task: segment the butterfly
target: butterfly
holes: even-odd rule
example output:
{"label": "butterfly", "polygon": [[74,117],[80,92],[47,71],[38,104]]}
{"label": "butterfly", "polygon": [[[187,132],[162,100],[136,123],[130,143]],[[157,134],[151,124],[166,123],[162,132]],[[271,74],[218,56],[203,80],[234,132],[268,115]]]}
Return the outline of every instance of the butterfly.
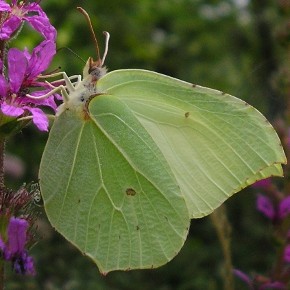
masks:
{"label": "butterfly", "polygon": [[40,186],[46,212],[50,222],[62,235],[96,263],[102,273],[117,270],[156,268],[168,262],[179,252],[187,237],[191,219],[208,215],[235,193],[259,180],[272,176],[283,176],[282,165],[287,161],[279,139],[274,129],[262,114],[245,102],[228,94],[212,89],[203,87],[154,72],[140,69],[122,69],[107,73],[104,63],[108,48],[109,35],[106,31],[106,45],[104,57],[96,60],[89,58],[83,71],[83,78],[78,75],[75,81],[63,73],[65,85],[52,88],[62,92],[64,103],[59,107],[42,157],[39,174]]}

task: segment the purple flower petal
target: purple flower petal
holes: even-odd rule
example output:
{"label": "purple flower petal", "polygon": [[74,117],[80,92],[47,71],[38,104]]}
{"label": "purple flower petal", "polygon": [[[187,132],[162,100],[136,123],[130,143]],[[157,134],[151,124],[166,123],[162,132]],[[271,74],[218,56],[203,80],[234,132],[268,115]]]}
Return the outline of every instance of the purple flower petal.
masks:
{"label": "purple flower petal", "polygon": [[8,69],[10,85],[12,92],[18,92],[22,84],[25,74],[27,67],[27,60],[22,51],[19,50],[15,48],[11,48],[8,53]]}
{"label": "purple flower petal", "polygon": [[256,188],[266,189],[270,187],[271,185],[271,178],[265,178],[267,179],[260,180],[254,183],[252,186]]}
{"label": "purple flower petal", "polygon": [[55,113],[57,108],[58,107],[56,103],[55,102],[54,97],[57,95],[53,95],[52,97],[47,98],[43,100],[42,100],[40,104],[44,106],[46,106],[52,108],[54,111]]}
{"label": "purple flower petal", "polygon": [[[27,97],[27,102],[33,102],[33,104],[45,106],[52,108],[55,112],[57,108],[58,107],[55,101],[55,97],[58,100],[62,100],[62,97],[58,94],[53,94],[52,96],[45,99],[38,99],[40,100],[34,99],[36,100],[28,99]],[[46,90],[36,91],[30,94],[33,96],[39,97],[44,95],[50,92],[52,90],[50,89],[44,89]]]}
{"label": "purple flower petal", "polygon": [[23,54],[26,58],[28,62],[29,62],[29,61],[31,57],[31,55],[27,48],[25,47],[23,51]]}
{"label": "purple flower petal", "polygon": [[287,289],[285,284],[281,282],[277,281],[273,281],[275,282],[270,282],[265,284],[260,287],[259,286],[259,290],[274,289],[285,290]]}
{"label": "purple flower petal", "polygon": [[27,253],[25,258],[23,257],[24,262],[25,274],[31,275],[34,276],[36,274],[34,266],[34,261],[32,257],[27,255]]}
{"label": "purple flower petal", "polygon": [[234,275],[244,282],[249,286],[249,289],[254,289],[253,287],[253,283],[251,279],[248,275],[241,271],[237,269],[234,269],[233,272]]}
{"label": "purple flower petal", "polygon": [[8,89],[9,87],[5,78],[3,75],[0,75],[0,97],[3,97],[0,99],[4,99],[5,98],[8,91]]}
{"label": "purple flower petal", "polygon": [[10,220],[8,227],[8,246],[7,248],[10,254],[10,255],[21,254],[23,253],[26,242],[26,233],[28,226],[28,222],[25,220],[20,218],[16,218],[12,217]]}
{"label": "purple flower petal", "polygon": [[290,245],[288,245],[285,247],[284,254],[284,261],[288,263],[290,263]]}
{"label": "purple flower petal", "polygon": [[33,257],[29,256],[27,251],[25,247],[27,235],[28,222],[24,219],[12,217],[9,221],[7,233],[8,235],[8,241],[6,246],[0,235],[0,249],[2,252],[2,257],[7,261],[11,261],[13,270],[18,274],[35,275],[35,271]]}
{"label": "purple flower petal", "polygon": [[34,12],[38,15],[34,15],[29,17],[25,17],[26,21],[37,31],[41,33],[45,38],[45,39],[55,41],[56,39],[56,30],[51,24],[48,17],[42,9],[38,4],[34,2],[34,3],[27,4],[26,7],[30,12]]}
{"label": "purple flower petal", "polygon": [[31,12],[35,12],[34,14],[44,17],[47,17],[46,14],[38,3],[34,2],[30,3],[27,3],[25,6],[26,9]]}
{"label": "purple flower petal", "polygon": [[15,106],[9,105],[4,102],[4,103],[1,104],[1,110],[3,113],[4,114],[8,116],[17,117],[21,116],[24,112],[24,109]]}
{"label": "purple flower petal", "polygon": [[0,29],[0,39],[5,40],[9,39],[14,32],[19,28],[21,23],[21,19],[19,17],[12,15],[5,21]]}
{"label": "purple flower petal", "polygon": [[45,82],[38,81],[37,78],[49,65],[53,56],[56,52],[56,47],[55,43],[49,40],[44,41],[33,50],[32,55],[29,54],[27,50],[23,52],[12,47],[8,52],[8,56],[7,60],[8,64],[8,72],[10,80],[8,84],[4,77],[0,75],[0,97],[2,94],[2,100],[1,109],[4,114],[15,117],[21,116],[24,112],[24,110],[29,110],[32,115],[33,123],[42,131],[48,131],[48,126],[49,124],[48,119],[41,109],[36,108],[36,106],[49,106],[55,111],[57,106],[54,100],[54,96],[52,96],[42,100],[34,100],[25,96],[25,89],[32,87],[41,87],[46,88],[38,93],[38,91],[34,91],[32,95],[40,95],[49,88]]}
{"label": "purple flower petal", "polygon": [[46,40],[36,47],[30,56],[27,50],[21,51],[14,48],[9,50],[6,60],[7,73],[2,75],[3,63],[0,61],[0,104],[2,113],[14,117],[20,117],[27,109],[31,113],[33,122],[41,131],[48,131],[48,119],[42,110],[36,107],[44,105],[56,110],[55,96],[51,96],[44,100],[34,100],[24,95],[32,90],[34,95],[37,93],[33,90],[37,87],[43,87],[45,90],[49,88],[46,83],[37,79],[37,78],[49,65],[56,52],[56,46],[55,42],[56,36],[56,29],[51,25],[47,16],[38,3],[26,1],[11,0],[10,5],[5,2],[7,1],[0,0],[0,11],[8,12],[0,26],[0,37],[7,39],[11,37],[24,20],[33,28],[44,36]]}
{"label": "purple flower petal", "polygon": [[257,198],[257,209],[264,214],[264,215],[270,219],[274,219],[275,215],[275,210],[271,200],[267,197],[263,195],[259,194]]}
{"label": "purple flower petal", "polygon": [[5,248],[6,246],[3,240],[2,239],[1,235],[0,238],[0,249],[3,253],[5,250]]}
{"label": "purple flower petal", "polygon": [[13,269],[17,274],[30,275],[34,276],[35,274],[34,262],[32,257],[30,256],[28,256],[27,251],[25,251],[22,253],[23,254],[18,256],[13,259]]}
{"label": "purple flower petal", "polygon": [[34,49],[31,56],[27,70],[28,74],[29,74],[28,79],[32,79],[36,77],[46,69],[49,65],[52,59],[56,52],[56,46],[54,42],[47,40],[49,41],[44,41],[35,48]]}
{"label": "purple flower petal", "polygon": [[54,40],[55,42],[56,36],[56,32],[55,28],[51,25],[47,16],[38,4],[34,2],[29,4],[28,1],[17,3],[19,1],[13,0],[11,4],[12,8],[8,4],[1,1],[0,4],[0,11],[4,11],[9,12],[8,18],[4,22],[0,30],[0,39],[9,39],[13,33],[17,30],[23,20],[27,21],[34,29],[40,33],[47,39]]}
{"label": "purple flower petal", "polygon": [[290,211],[290,196],[289,196],[285,198],[280,202],[279,206],[278,213],[279,218],[283,219],[284,218],[288,215],[289,215]]}
{"label": "purple flower petal", "polygon": [[48,128],[49,124],[48,119],[44,112],[40,109],[38,108],[24,107],[27,109],[32,113],[33,118],[33,122],[37,127],[40,131],[48,131]]}
{"label": "purple flower petal", "polygon": [[25,19],[34,29],[42,34],[45,38],[45,39],[55,41],[56,39],[56,29],[51,25],[49,20],[47,17],[39,16],[35,16],[31,17],[25,17]]}
{"label": "purple flower petal", "polygon": [[1,0],[0,3],[0,11],[4,11],[9,12],[11,11],[11,9],[10,5],[5,2],[6,1]]}

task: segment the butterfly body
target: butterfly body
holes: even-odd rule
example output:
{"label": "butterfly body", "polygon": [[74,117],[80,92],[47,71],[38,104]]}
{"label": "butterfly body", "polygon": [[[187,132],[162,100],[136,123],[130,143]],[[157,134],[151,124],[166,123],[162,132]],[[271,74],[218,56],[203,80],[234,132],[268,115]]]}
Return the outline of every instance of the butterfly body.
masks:
{"label": "butterfly body", "polygon": [[64,102],[57,109],[57,117],[66,110],[71,110],[81,112],[85,107],[86,102],[93,96],[102,92],[98,90],[97,86],[97,82],[100,78],[106,74],[107,70],[106,68],[101,66],[100,62],[95,62],[90,58],[89,58],[83,70],[83,79],[81,79],[81,76],[78,76],[78,80],[74,85],[70,80],[64,72],[64,77],[65,85],[62,91]]}

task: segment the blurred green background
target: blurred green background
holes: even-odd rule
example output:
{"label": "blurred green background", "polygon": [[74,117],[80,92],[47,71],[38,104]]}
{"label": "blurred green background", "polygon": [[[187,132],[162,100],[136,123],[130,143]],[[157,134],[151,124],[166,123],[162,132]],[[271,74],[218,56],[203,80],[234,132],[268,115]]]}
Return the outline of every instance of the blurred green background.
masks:
{"label": "blurred green background", "polygon": [[[51,71],[61,67],[68,75],[81,74],[84,63],[80,58],[86,60],[91,56],[96,57],[94,46],[86,20],[75,8],[80,5],[90,14],[99,42],[101,54],[104,48],[103,30],[110,32],[111,37],[106,66],[111,70],[130,68],[139,68],[152,70],[204,86],[210,87],[227,92],[245,100],[265,114],[272,123],[279,124],[279,119],[284,117],[286,102],[289,92],[289,54],[290,0],[213,0],[209,1],[197,0],[111,0],[105,1],[63,0],[48,0],[40,2],[58,32],[57,46],[59,50],[51,66]],[[16,276],[8,271],[9,282],[6,289],[42,289],[46,290],[61,289],[67,290],[78,289],[96,290],[101,289],[180,290],[199,289],[210,290],[223,289],[223,280],[222,275],[224,259],[214,227],[208,217],[197,220],[192,220],[190,233],[185,245],[175,259],[159,269],[127,272],[113,272],[104,277],[100,275],[97,268],[88,258],[84,257],[50,227],[43,212],[39,224],[39,232],[41,240],[30,252],[36,259],[37,276],[33,278]],[[275,250],[271,242],[267,221],[255,210],[255,191],[247,188],[225,202],[232,228],[232,256],[234,266],[247,272],[264,272],[270,269]],[[7,143],[7,182],[9,186],[16,189],[24,182],[37,181],[38,166],[48,133],[40,133],[30,125]],[[41,39],[26,27],[19,38],[10,45],[22,48],[26,46],[32,48]],[[236,289],[247,289],[242,283],[236,280]]]}

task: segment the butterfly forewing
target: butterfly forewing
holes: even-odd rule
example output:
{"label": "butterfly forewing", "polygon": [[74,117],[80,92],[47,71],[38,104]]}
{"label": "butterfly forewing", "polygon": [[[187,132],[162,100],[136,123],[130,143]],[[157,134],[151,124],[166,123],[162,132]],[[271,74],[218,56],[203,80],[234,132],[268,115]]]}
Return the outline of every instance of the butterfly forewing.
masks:
{"label": "butterfly forewing", "polygon": [[192,217],[199,217],[210,213],[229,197],[246,186],[256,181],[273,175],[282,176],[281,163],[285,163],[286,159],[279,139],[274,129],[261,113],[243,101],[224,93],[214,90],[197,86],[162,75],[144,70],[120,70],[109,73],[101,79],[98,84],[100,89],[120,99],[136,117],[152,138],[157,145],[169,164],[185,198]]}

